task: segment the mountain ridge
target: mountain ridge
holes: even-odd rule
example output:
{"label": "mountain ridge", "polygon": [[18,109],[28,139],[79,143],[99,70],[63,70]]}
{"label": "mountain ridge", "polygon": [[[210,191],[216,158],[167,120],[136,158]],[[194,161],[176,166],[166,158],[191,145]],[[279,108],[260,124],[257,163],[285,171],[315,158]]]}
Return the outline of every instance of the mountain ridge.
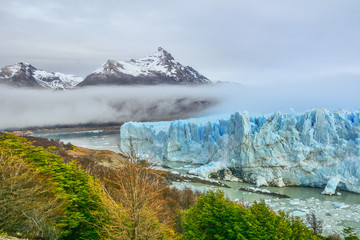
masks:
{"label": "mountain ridge", "polygon": [[209,79],[199,73],[191,67],[181,65],[180,63],[176,62],[172,55],[161,47],[159,47],[157,52],[155,52],[148,56],[138,59],[133,59],[126,61],[108,60],[92,73],[86,77],[84,81],[79,84],[79,86],[98,85],[98,84],[111,85],[144,85],[167,84],[203,84],[210,83]]}
{"label": "mountain ridge", "polygon": [[16,88],[20,88],[25,87],[39,89],[61,90],[72,89],[78,87],[101,85],[156,85],[160,84],[177,85],[195,85],[212,83],[209,79],[202,75],[190,66],[184,66],[175,60],[173,56],[163,48],[159,47],[157,51],[145,57],[137,59],[133,59],[126,61],[108,60],[93,72],[84,78],[73,75],[47,71],[38,69],[26,62],[20,62],[16,64],[8,65],[0,69],[0,84],[4,84]]}
{"label": "mountain ridge", "polygon": [[19,62],[19,63],[6,66],[0,70],[0,83],[16,88],[21,88],[23,87],[40,89],[61,90],[75,88],[84,78],[73,75],[60,73],[61,72],[50,72],[43,70],[38,69],[28,63],[24,62]]}

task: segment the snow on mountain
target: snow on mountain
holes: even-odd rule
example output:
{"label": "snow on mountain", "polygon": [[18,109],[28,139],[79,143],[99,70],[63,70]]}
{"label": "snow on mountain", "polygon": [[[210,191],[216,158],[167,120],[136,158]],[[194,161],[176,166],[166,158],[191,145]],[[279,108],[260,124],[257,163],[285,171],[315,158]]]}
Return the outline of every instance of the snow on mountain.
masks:
{"label": "snow on mountain", "polygon": [[329,111],[325,109],[316,109],[299,115],[274,113],[270,116],[250,116],[246,113],[236,113],[228,117],[195,119],[169,122],[149,123],[142,123],[128,122],[121,127],[121,148],[126,151],[131,138],[137,153],[146,155],[155,162],[168,161],[186,162],[192,164],[201,164],[200,167],[192,169],[190,173],[206,177],[221,170],[230,169],[235,176],[245,181],[259,185],[294,186],[326,187],[324,193],[331,194],[335,193],[336,187],[348,191],[360,193],[360,113],[341,111]]}
{"label": "snow on mountain", "polygon": [[183,66],[174,60],[170,53],[159,47],[158,51],[146,57],[139,59],[132,59],[129,61],[123,61],[109,60],[104,63],[100,68],[96,69],[93,73],[86,77],[84,81],[79,86],[103,84],[130,85],[131,84],[144,84],[148,85],[153,84],[196,84],[211,83],[208,79],[200,74],[192,68],[187,66]]}
{"label": "snow on mountain", "polygon": [[13,65],[6,66],[0,70],[0,82],[13,87],[17,88],[22,87],[43,88],[55,90],[60,90],[73,88],[83,80],[83,78],[78,76],[70,75],[65,74],[57,72],[48,72],[44,70],[40,70],[25,62],[21,62]]}

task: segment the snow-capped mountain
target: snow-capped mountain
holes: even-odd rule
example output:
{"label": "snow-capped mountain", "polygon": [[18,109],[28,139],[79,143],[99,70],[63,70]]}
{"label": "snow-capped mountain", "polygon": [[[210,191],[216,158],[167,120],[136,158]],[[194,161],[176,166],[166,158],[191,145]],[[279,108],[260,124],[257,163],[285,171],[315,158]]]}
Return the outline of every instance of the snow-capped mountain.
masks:
{"label": "snow-capped mountain", "polygon": [[21,62],[13,65],[8,65],[1,69],[0,74],[0,83],[8,85],[12,87],[19,88],[23,87],[52,89],[53,90],[58,90],[69,89],[74,87],[84,79],[78,76],[70,75],[65,74],[57,72],[48,72],[44,70],[40,70],[27,63]]}
{"label": "snow-capped mountain", "polygon": [[141,84],[145,85],[162,84],[199,84],[210,83],[210,80],[205,77],[189,66],[184,66],[174,60],[170,53],[159,47],[158,51],[146,57],[137,60],[133,59],[129,61],[125,61],[107,60],[102,66],[86,77],[84,81],[79,84],[79,86],[96,85],[104,84],[113,85],[124,85]]}

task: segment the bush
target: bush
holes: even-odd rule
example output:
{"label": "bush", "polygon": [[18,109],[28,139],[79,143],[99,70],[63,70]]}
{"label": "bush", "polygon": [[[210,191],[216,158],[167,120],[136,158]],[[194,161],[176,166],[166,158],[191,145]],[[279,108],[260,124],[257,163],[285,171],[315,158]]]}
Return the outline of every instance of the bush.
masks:
{"label": "bush", "polygon": [[[51,186],[51,191],[43,193],[45,197],[54,196],[62,202],[61,208],[63,212],[60,217],[56,218],[55,226],[62,231],[62,239],[99,239],[101,234],[99,227],[108,219],[107,212],[102,203],[100,198],[91,186],[101,187],[91,176],[79,168],[74,161],[67,164],[63,163],[63,159],[54,154],[51,149],[45,149],[41,147],[35,147],[23,138],[10,134],[0,135],[0,148],[3,156],[8,159],[10,156],[21,160],[26,165],[26,169],[30,169],[43,179],[42,181],[37,181],[37,185]],[[43,198],[34,194],[34,199],[28,202],[36,203]],[[28,174],[28,176],[24,175],[19,175],[25,179],[34,177]],[[12,212],[17,210],[13,208]],[[22,193],[19,197],[21,199]]]}
{"label": "bush", "polygon": [[183,221],[183,225],[186,239],[225,239],[229,240],[236,239],[319,239],[304,223],[297,218],[291,218],[282,212],[276,213],[267,206],[264,201],[258,202],[254,202],[248,209],[242,206],[225,198],[223,192],[219,191],[216,192],[210,191],[205,195],[200,196],[196,205],[187,212]]}
{"label": "bush", "polygon": [[56,226],[56,222],[60,221],[63,213],[62,208],[62,201],[53,193],[54,187],[44,183],[49,182],[49,179],[34,171],[33,168],[20,157],[5,153],[6,148],[0,147],[0,208],[1,212],[0,217],[0,229],[11,234],[21,233],[27,237],[44,237],[48,239],[57,239],[61,234],[61,229]]}
{"label": "bush", "polygon": [[190,208],[186,214],[183,223],[186,239],[234,239],[243,238],[242,233],[246,227],[244,220],[247,210],[239,205],[225,198],[223,192],[218,191],[216,192],[210,191],[206,194],[199,197],[196,206]]}
{"label": "bush", "polygon": [[348,240],[359,240],[359,239],[356,235],[354,229],[351,227],[347,227],[343,229],[343,234],[344,232],[345,238],[343,239]]}

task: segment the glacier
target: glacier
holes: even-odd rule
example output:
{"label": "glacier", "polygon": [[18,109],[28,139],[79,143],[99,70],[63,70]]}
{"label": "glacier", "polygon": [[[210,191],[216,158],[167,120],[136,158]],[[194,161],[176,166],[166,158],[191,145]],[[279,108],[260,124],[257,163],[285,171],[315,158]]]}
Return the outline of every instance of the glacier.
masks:
{"label": "glacier", "polygon": [[155,163],[170,161],[198,165],[188,173],[206,177],[220,170],[230,169],[234,176],[246,182],[253,183],[259,186],[264,185],[279,186],[292,186],[325,187],[324,194],[335,194],[336,188],[360,194],[360,113],[341,110],[333,111],[319,108],[301,114],[291,113],[282,114],[278,112],[268,115],[253,116],[246,112],[237,112],[228,116],[217,116],[195,119],[160,122],[128,122],[122,125],[120,132],[120,149],[128,152],[131,140],[134,152],[145,156]]}

